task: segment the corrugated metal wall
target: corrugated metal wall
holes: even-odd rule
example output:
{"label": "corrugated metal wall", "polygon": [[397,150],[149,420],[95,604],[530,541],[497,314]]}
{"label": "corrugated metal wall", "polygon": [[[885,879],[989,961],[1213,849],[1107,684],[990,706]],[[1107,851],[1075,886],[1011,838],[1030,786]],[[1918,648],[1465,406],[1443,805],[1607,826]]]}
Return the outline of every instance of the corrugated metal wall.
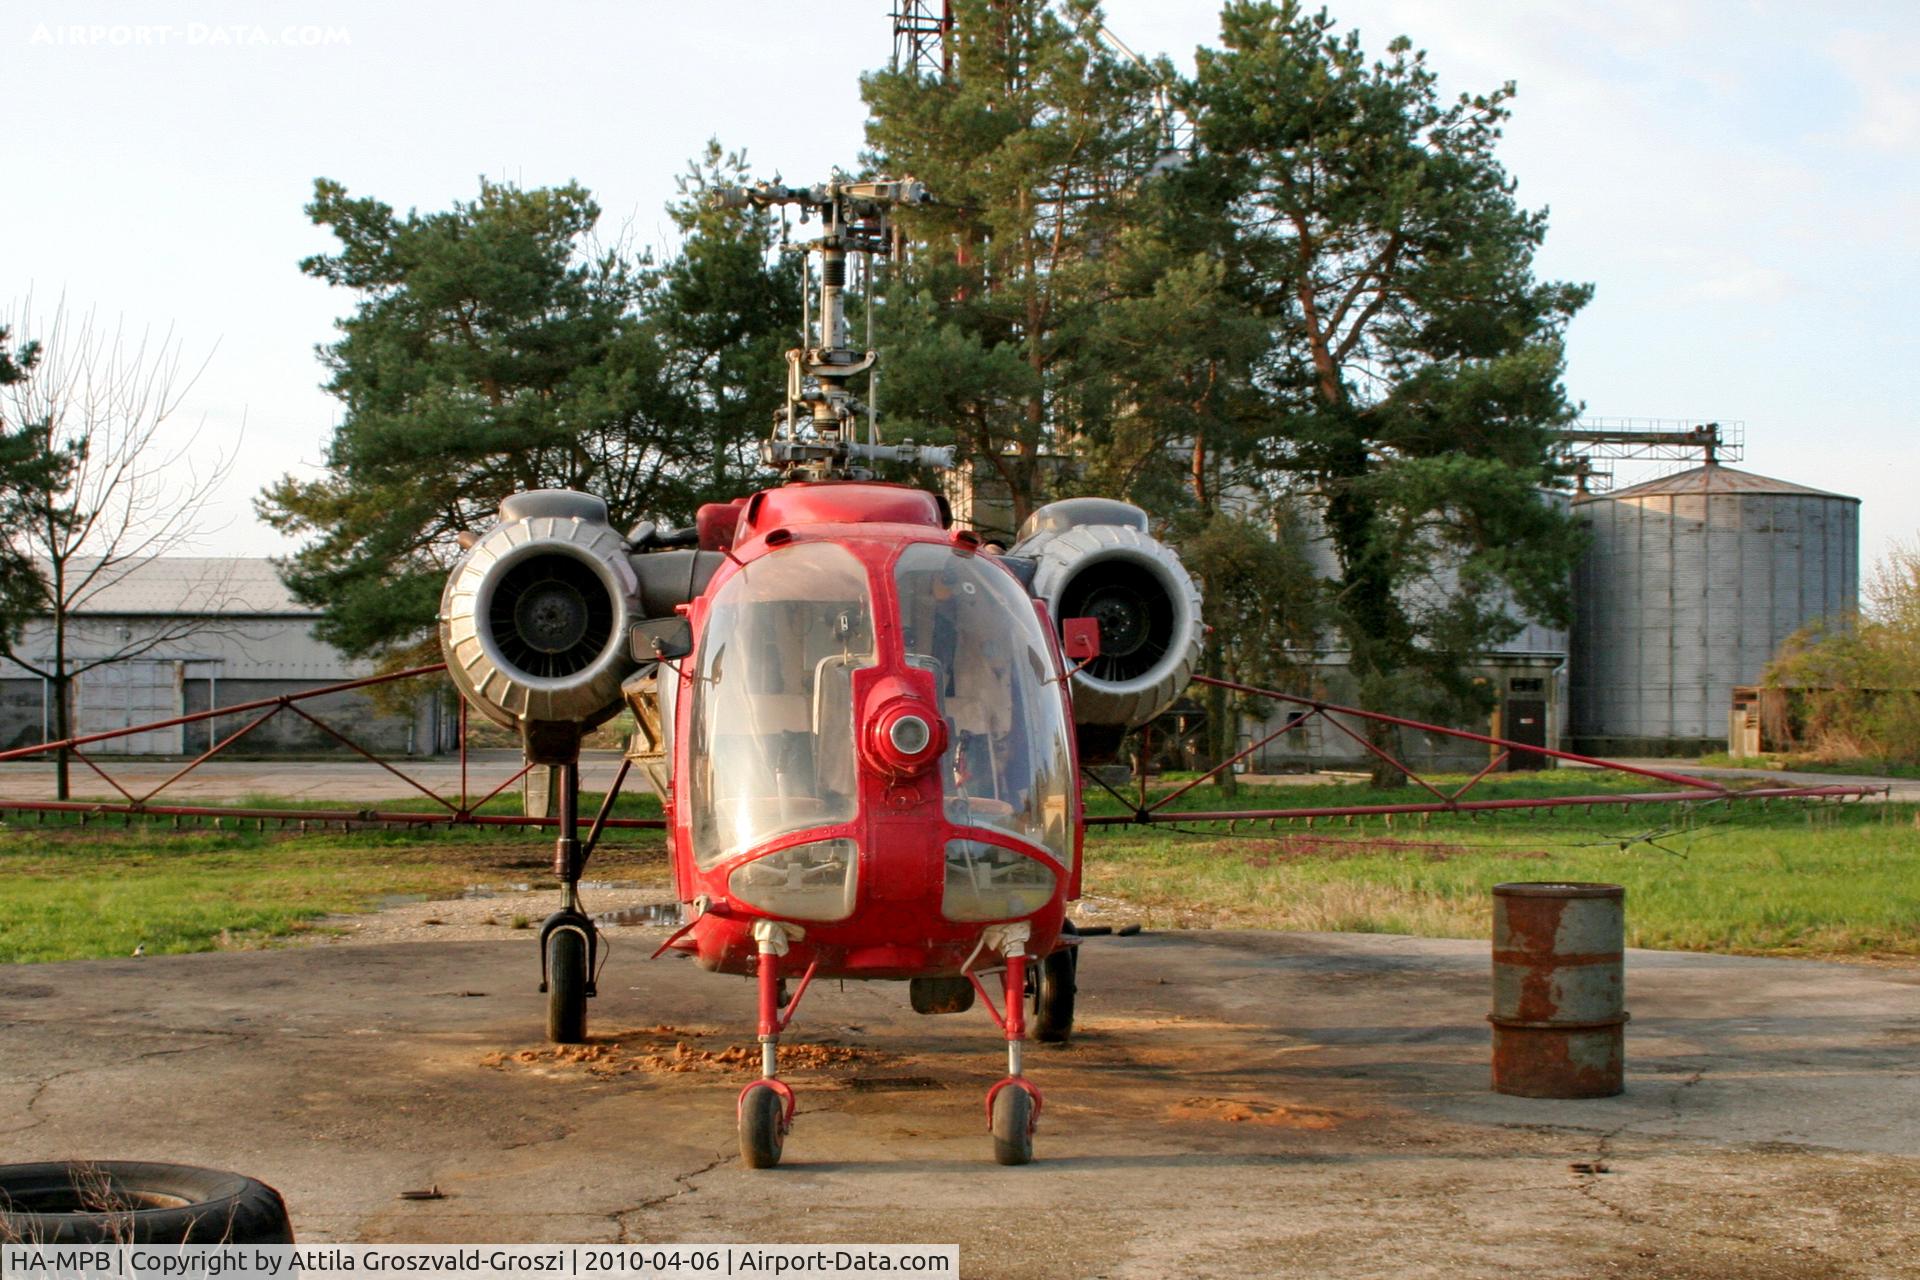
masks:
{"label": "corrugated metal wall", "polygon": [[1574,738],[1687,743],[1725,740],[1732,686],[1757,683],[1783,639],[1811,622],[1855,609],[1858,583],[1858,500],[1806,493],[1701,491],[1601,496],[1575,508],[1591,529],[1592,543],[1575,576],[1575,626],[1572,639],[1571,714]]}

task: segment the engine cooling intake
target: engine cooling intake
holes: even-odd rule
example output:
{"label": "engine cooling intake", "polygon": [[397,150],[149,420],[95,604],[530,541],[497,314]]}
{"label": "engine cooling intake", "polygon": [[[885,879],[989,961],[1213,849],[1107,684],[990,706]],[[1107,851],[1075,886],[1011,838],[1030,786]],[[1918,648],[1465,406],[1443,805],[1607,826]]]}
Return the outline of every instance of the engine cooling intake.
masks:
{"label": "engine cooling intake", "polygon": [[1145,724],[1170,705],[1186,687],[1199,663],[1204,635],[1199,589],[1174,551],[1148,534],[1146,512],[1130,504],[1104,499],[1069,499],[1042,507],[1029,517],[1008,556],[1029,558],[1035,565],[1030,590],[1045,603],[1057,627],[1067,618],[1091,617],[1100,624],[1101,654],[1073,677],[1073,704],[1077,724],[1125,729]]}
{"label": "engine cooling intake", "polygon": [[501,522],[472,546],[449,577],[440,609],[440,639],[454,683],[491,721],[518,731],[528,745],[574,740],[618,711],[621,682],[636,668],[626,639],[637,608],[639,585],[622,537],[609,525],[605,503],[589,495],[558,489],[515,494],[500,505]]}

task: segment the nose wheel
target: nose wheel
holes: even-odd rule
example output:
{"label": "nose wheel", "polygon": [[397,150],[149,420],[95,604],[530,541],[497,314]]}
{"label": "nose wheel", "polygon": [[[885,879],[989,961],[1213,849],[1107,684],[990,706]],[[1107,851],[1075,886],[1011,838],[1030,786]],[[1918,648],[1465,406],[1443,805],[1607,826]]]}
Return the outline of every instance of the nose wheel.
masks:
{"label": "nose wheel", "polygon": [[1033,1137],[1040,1106],[1039,1095],[1024,1078],[1010,1077],[996,1084],[987,1097],[994,1159],[1000,1165],[1026,1165],[1033,1159]]}
{"label": "nose wheel", "polygon": [[760,1169],[776,1167],[781,1159],[785,1136],[791,1127],[794,1098],[790,1088],[776,1078],[749,1083],[738,1099],[738,1136],[742,1162],[749,1168]]}
{"label": "nose wheel", "polygon": [[[1043,1101],[1038,1089],[1023,1076],[1023,1052],[1026,1033],[1025,1008],[1028,992],[1027,925],[998,926],[988,931],[981,944],[999,951],[1005,958],[1002,1004],[998,1008],[980,978],[969,969],[965,974],[989,1013],[1004,1032],[1007,1044],[1008,1074],[987,1092],[986,1108],[995,1162],[1004,1165],[1025,1165],[1033,1159],[1033,1136]],[[1045,966],[1036,974],[1037,994],[1045,993]],[[1071,1004],[1066,1013],[1070,1027]]]}
{"label": "nose wheel", "polygon": [[813,978],[818,959],[810,963],[791,995],[779,970],[790,940],[802,936],[800,927],[764,921],[756,922],[754,933],[758,949],[757,985],[759,1009],[758,1034],[762,1057],[762,1078],[745,1086],[737,1101],[737,1131],[742,1163],[750,1169],[774,1168],[781,1161],[785,1137],[791,1128],[797,1102],[791,1088],[777,1076],[779,1038],[793,1017]]}

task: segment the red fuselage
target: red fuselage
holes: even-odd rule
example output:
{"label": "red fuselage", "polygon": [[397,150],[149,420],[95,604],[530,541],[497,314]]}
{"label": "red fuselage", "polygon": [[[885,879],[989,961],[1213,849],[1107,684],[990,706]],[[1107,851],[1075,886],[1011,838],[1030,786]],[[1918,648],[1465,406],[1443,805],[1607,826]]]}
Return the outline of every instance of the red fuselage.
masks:
{"label": "red fuselage", "polygon": [[705,908],[678,945],[711,969],[742,974],[755,968],[754,922],[772,919],[787,927],[790,969],[816,965],[819,977],[896,978],[956,975],[992,924],[1028,921],[1030,954],[1045,955],[1055,946],[1067,902],[1079,895],[1082,824],[1069,695],[1051,620],[1009,569],[966,534],[949,535],[933,495],[893,484],[844,482],[790,485],[702,512],[703,544],[730,554],[705,591],[687,606],[694,650],[662,684],[673,768],[668,810],[672,863],[679,899]]}

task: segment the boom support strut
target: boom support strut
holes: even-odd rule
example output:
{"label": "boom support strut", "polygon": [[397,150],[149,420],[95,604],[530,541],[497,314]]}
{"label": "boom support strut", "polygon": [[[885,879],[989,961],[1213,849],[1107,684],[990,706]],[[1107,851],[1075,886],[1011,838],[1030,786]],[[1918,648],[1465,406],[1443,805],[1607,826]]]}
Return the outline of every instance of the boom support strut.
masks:
{"label": "boom support strut", "polygon": [[[1862,799],[1887,789],[1856,785],[1783,786],[1737,789],[1711,779],[1525,744],[1468,730],[1447,727],[1198,674],[1194,682],[1270,699],[1301,709],[1281,727],[1149,805],[1144,801],[1128,815],[1087,815],[1088,826],[1265,819],[1364,816],[1527,809],[1766,799]],[[1168,811],[1172,802],[1267,745],[1318,717],[1348,736],[1434,797],[1409,803],[1205,811]],[[1594,768],[1645,777],[1687,789],[1675,791],[1473,800],[1464,798],[1517,750]],[[1411,729],[1423,733],[1484,744],[1500,752],[1482,770],[1453,792],[1444,792],[1403,761],[1359,735],[1335,716]]]}

